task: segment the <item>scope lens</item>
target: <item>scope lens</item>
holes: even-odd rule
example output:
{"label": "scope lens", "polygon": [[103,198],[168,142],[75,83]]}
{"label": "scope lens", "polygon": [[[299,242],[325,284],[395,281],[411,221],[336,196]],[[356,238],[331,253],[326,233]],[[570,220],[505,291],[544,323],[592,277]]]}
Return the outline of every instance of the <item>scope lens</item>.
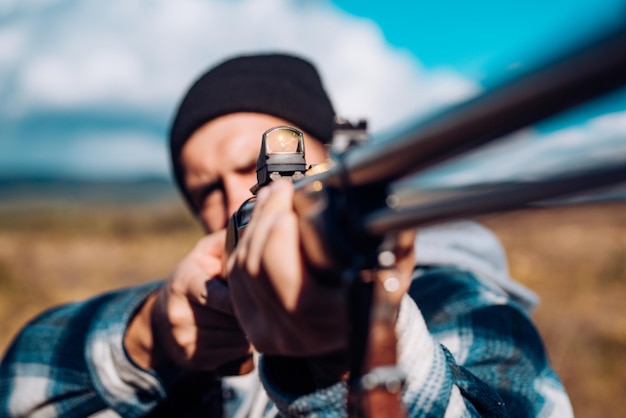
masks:
{"label": "scope lens", "polygon": [[266,148],[267,154],[286,154],[303,153],[303,138],[302,134],[294,129],[284,128],[278,128],[266,134]]}

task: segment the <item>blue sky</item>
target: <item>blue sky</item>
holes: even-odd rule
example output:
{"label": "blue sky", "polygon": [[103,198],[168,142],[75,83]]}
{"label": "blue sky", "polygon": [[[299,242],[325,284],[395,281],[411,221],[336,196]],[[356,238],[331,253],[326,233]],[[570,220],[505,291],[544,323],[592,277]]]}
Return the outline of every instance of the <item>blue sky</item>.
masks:
{"label": "blue sky", "polygon": [[509,1],[479,0],[400,1],[370,2],[355,0],[334,0],[335,4],[355,15],[374,19],[381,27],[387,40],[390,44],[406,48],[416,55],[426,67],[449,66],[469,76],[482,77],[488,72],[505,71],[509,60],[518,61],[533,60],[538,55],[548,54],[589,35],[606,25],[624,16],[624,2],[613,0],[545,0]]}
{"label": "blue sky", "polygon": [[[127,179],[147,176],[168,178],[166,139],[170,118],[184,89],[206,68],[234,54],[277,50],[300,54],[316,62],[340,114],[352,117],[368,117],[373,133],[385,131],[410,118],[422,116],[480,92],[484,87],[532,66],[555,53],[626,16],[626,2],[614,0],[492,1],[402,1],[368,2],[352,0],[152,0],[92,2],[69,0],[4,0],[0,16],[0,178],[27,175],[59,175],[82,178]],[[626,93],[622,92],[565,116],[546,129],[530,129],[514,135],[511,141],[520,161],[498,169],[499,176],[524,167],[540,153],[581,159],[595,154],[626,159]],[[576,123],[566,129],[563,122]]]}

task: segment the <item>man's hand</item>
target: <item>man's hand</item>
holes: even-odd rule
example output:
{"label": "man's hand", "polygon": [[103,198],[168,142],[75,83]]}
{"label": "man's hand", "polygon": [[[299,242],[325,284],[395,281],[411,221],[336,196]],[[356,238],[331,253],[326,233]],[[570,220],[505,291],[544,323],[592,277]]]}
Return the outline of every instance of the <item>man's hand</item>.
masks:
{"label": "man's hand", "polygon": [[246,334],[257,350],[261,353],[288,356],[308,356],[343,350],[347,345],[347,315],[344,290],[340,287],[322,285],[308,274],[301,252],[298,218],[293,209],[293,186],[287,181],[279,180],[260,190],[251,220],[228,263],[228,281],[236,313]]}
{"label": "man's hand", "polygon": [[145,368],[152,368],[164,365],[172,365],[188,370],[215,370],[222,366],[250,355],[252,350],[249,342],[243,333],[234,314],[228,287],[222,279],[224,269],[223,265],[225,230],[203,237],[193,249],[178,265],[169,279],[159,291],[150,297],[131,323],[125,337],[125,345],[130,355],[137,364]]}

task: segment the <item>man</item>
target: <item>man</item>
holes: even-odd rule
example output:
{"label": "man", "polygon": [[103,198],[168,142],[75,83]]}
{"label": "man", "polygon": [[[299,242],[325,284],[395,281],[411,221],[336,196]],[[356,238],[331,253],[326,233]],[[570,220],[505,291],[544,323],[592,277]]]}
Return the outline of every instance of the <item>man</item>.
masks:
{"label": "man", "polygon": [[[292,203],[293,187],[281,180],[259,191],[251,223],[232,256],[226,261],[224,246],[226,221],[250,195],[249,188],[256,183],[255,164],[262,133],[272,127],[288,124],[304,131],[307,164],[319,164],[326,158],[325,144],[331,141],[334,111],[314,67],[300,58],[282,55],[262,55],[233,58],[208,71],[190,88],[179,108],[169,137],[175,178],[183,196],[208,233],[175,269],[168,280],[114,292],[45,312],[25,327],[7,353],[0,368],[0,416],[192,416],[196,414],[238,416],[344,416],[346,412],[345,354],[348,333],[343,288],[323,286],[313,275],[300,243],[308,238],[301,235]],[[408,377],[401,397],[409,416],[572,416],[567,396],[549,365],[540,339],[525,310],[533,304],[532,294],[508,278],[504,255],[495,237],[483,228],[465,221],[420,230],[416,244],[418,264],[415,268],[412,233],[401,236],[395,249],[399,288],[391,290],[398,302],[393,315],[398,342],[398,364]],[[259,360],[251,373],[223,378],[217,377],[246,369],[244,361],[253,356]]]}

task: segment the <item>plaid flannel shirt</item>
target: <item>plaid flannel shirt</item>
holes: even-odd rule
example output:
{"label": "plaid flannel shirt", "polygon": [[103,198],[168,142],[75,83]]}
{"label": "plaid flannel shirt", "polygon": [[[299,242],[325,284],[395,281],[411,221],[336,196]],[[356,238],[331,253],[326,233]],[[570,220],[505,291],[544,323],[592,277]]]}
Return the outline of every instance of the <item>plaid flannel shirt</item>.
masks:
{"label": "plaid flannel shirt", "polygon": [[[177,387],[183,387],[182,394],[197,392],[201,380],[189,380],[176,370],[142,370],[133,363],[124,350],[123,336],[130,319],[150,293],[159,288],[161,281],[109,293],[88,300],[51,309],[33,320],[22,330],[8,350],[0,366],[0,417],[72,417],[99,416],[142,417],[160,409],[162,416],[192,416],[194,409],[208,415],[206,403],[218,400],[221,408],[210,410],[230,416],[344,417],[347,388],[343,382],[303,396],[296,396],[270,379],[262,355],[257,370],[249,376],[222,379],[217,388],[197,397],[198,405],[187,405],[194,400],[171,404]],[[403,398],[409,417],[468,417],[472,416],[561,417],[573,416],[571,405],[563,387],[550,365],[540,337],[523,305],[500,285],[484,280],[486,270],[475,264],[465,270],[459,257],[455,266],[439,265],[416,269],[409,294],[403,299],[396,326],[399,364],[409,375]],[[424,239],[429,240],[428,234],[420,232]],[[430,240],[430,249],[438,244]],[[424,257],[429,258],[427,251],[421,251]]]}

